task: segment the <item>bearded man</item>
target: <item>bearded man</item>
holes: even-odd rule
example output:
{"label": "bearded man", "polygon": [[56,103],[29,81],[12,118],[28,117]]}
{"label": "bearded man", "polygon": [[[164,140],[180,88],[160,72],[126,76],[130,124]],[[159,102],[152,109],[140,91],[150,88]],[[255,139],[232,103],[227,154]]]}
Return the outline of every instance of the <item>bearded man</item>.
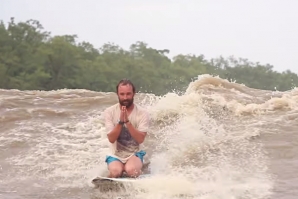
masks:
{"label": "bearded man", "polygon": [[142,148],[142,143],[144,142],[149,126],[149,113],[142,107],[134,103],[134,98],[136,91],[135,87],[130,80],[124,79],[119,82],[116,87],[116,92],[118,97],[119,103],[107,108],[104,112],[105,126],[107,133],[107,137],[110,144],[111,153],[107,156],[105,161],[108,165],[109,175],[108,177],[113,178],[121,177],[124,171],[128,177],[138,177],[141,173],[143,165],[143,157],[147,154]]}

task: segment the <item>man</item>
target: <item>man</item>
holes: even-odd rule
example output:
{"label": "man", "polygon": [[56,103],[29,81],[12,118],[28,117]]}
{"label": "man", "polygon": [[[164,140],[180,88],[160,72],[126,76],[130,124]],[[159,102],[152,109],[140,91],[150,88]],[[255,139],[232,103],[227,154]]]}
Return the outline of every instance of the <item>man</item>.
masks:
{"label": "man", "polygon": [[109,173],[109,177],[115,178],[119,177],[123,174],[124,170],[129,177],[137,177],[141,174],[141,170],[143,165],[143,158],[146,152],[141,149],[149,127],[149,119],[147,111],[145,109],[134,103],[134,96],[136,92],[135,87],[131,81],[126,79],[120,81],[116,87],[119,103],[116,104],[106,109],[104,113],[106,130],[112,153],[107,156],[105,161],[108,165]]}

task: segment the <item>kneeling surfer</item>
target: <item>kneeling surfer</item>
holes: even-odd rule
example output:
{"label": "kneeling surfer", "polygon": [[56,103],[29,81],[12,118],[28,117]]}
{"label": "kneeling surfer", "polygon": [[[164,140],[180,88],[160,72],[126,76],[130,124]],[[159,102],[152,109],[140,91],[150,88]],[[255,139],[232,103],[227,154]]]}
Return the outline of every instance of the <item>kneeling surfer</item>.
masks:
{"label": "kneeling surfer", "polygon": [[107,163],[109,172],[109,177],[114,178],[120,177],[123,174],[124,170],[129,177],[138,177],[141,173],[143,165],[143,158],[147,153],[141,149],[149,127],[149,114],[144,108],[134,103],[134,96],[136,92],[135,87],[131,81],[125,79],[120,81],[116,87],[116,90],[119,102],[116,104],[109,107],[104,111],[105,125],[107,132],[107,136],[110,144],[111,152],[106,158],[105,162]]}

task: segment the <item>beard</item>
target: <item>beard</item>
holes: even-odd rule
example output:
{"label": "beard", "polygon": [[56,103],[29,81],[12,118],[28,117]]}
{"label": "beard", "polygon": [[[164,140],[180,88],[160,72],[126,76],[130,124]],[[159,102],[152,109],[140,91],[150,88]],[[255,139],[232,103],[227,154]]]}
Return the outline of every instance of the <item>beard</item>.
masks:
{"label": "beard", "polygon": [[128,108],[133,104],[134,100],[134,98],[131,99],[124,100],[120,100],[119,98],[119,102],[121,106],[126,106],[124,107]]}

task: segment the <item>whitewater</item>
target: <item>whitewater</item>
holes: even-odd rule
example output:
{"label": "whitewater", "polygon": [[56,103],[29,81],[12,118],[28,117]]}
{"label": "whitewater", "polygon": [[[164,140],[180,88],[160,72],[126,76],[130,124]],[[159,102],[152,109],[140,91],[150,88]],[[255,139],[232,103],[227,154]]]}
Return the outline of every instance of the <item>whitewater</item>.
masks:
{"label": "whitewater", "polygon": [[162,96],[157,96],[153,94],[137,93],[134,101],[146,108],[150,112],[151,127],[144,145],[147,154],[144,160],[152,162],[149,167],[152,174],[151,178],[141,180],[123,191],[104,193],[94,188],[90,180],[108,170],[104,161],[109,148],[102,114],[106,107],[119,102],[115,92],[99,92],[77,89],[65,89],[49,91],[40,91],[0,90],[0,198],[7,199],[75,199],[79,198],[90,199],[100,198],[161,199],[189,198],[208,199],[293,199],[298,197],[298,152],[298,107],[298,89],[294,88],[285,92],[253,89],[241,84],[208,75],[201,75],[197,80],[190,82],[187,89],[181,92],[170,92]]}

